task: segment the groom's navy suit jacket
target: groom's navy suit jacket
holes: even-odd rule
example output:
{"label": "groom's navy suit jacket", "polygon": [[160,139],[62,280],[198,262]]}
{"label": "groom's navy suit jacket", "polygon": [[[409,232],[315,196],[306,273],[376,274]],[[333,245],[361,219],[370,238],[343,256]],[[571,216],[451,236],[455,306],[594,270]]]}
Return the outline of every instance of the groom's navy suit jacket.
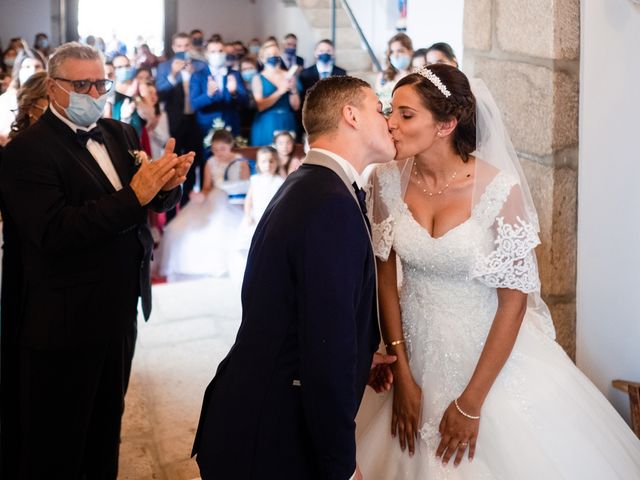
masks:
{"label": "groom's navy suit jacket", "polygon": [[328,156],[311,151],[301,168],[289,177],[271,202],[256,230],[250,250],[242,291],[243,318],[234,346],[219,366],[215,377],[207,388],[194,448],[203,479],[349,479],[355,469],[355,418],[367,381],[373,355],[379,344],[374,256],[367,228],[353,189],[340,166]]}

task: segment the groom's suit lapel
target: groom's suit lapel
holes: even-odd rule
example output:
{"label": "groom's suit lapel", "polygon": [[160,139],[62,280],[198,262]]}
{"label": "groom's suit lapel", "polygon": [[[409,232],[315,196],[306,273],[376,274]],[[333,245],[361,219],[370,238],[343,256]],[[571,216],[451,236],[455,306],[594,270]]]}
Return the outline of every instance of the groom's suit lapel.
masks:
{"label": "groom's suit lapel", "polygon": [[[356,195],[352,184],[341,166],[334,160],[330,157],[319,152],[310,151],[307,155],[304,161],[305,164],[321,166],[329,169],[338,175],[351,195],[360,210],[360,204]],[[369,232],[366,221],[364,217],[364,213],[362,213],[362,220],[365,227]],[[370,240],[371,242],[371,236],[369,236]]]}
{"label": "groom's suit lapel", "polygon": [[[321,166],[329,169],[338,175],[351,195],[362,214],[362,220],[368,235],[370,245],[373,253],[374,250],[370,231],[361,209],[360,204],[356,195],[353,187],[343,168],[334,160],[330,157],[319,152],[310,151],[304,160],[304,164]],[[378,298],[378,286],[377,265],[374,256],[374,273],[375,283],[376,309],[378,324],[380,329],[379,301]]]}

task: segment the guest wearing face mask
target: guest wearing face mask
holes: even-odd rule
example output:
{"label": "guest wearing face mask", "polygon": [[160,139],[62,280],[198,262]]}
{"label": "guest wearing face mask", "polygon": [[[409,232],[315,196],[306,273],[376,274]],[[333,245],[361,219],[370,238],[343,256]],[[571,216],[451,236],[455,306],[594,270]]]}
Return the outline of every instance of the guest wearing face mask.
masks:
{"label": "guest wearing face mask", "polygon": [[45,59],[48,58],[51,53],[51,48],[49,40],[47,34],[42,32],[35,35],[34,44],[35,49],[39,51]]}
{"label": "guest wearing face mask", "polygon": [[248,94],[239,71],[227,67],[227,57],[224,44],[220,42],[209,42],[206,47],[208,66],[193,75],[190,86],[190,100],[196,116],[196,122],[203,137],[207,135],[212,128],[214,121],[218,122],[223,121],[226,128],[230,128],[234,136],[240,134],[240,123],[239,108],[247,104],[248,100]]}
{"label": "guest wearing face mask", "polygon": [[45,60],[39,52],[31,49],[25,44],[16,58],[12,72],[12,79],[8,89],[0,97],[0,146],[4,146],[8,141],[8,137],[11,130],[11,126],[15,120],[18,107],[17,95],[20,88],[34,73],[45,70]]}
{"label": "guest wearing face mask", "polygon": [[382,72],[378,76],[376,84],[376,92],[383,105],[383,108],[386,112],[390,107],[391,98],[394,86],[403,77],[410,73],[411,69],[411,63],[414,51],[411,39],[404,33],[398,33],[389,40],[386,59],[387,63],[387,68]]}
{"label": "guest wearing face mask", "polygon": [[[174,53],[173,57],[159,64],[156,73],[156,81],[157,91],[168,117],[170,134],[176,139],[175,151],[180,154],[190,151],[196,151],[196,158],[183,186],[183,193],[180,203],[181,207],[189,202],[189,193],[193,190],[196,180],[196,172],[203,167],[205,158],[202,152],[202,138],[196,124],[194,112],[189,98],[190,83],[194,72],[206,68],[206,63],[191,57],[191,37],[182,31],[173,36],[171,48]],[[167,219],[171,220],[176,214],[176,210],[172,209],[167,214]]]}
{"label": "guest wearing face mask", "polygon": [[5,73],[9,76],[11,76],[13,67],[16,59],[17,54],[17,50],[10,46],[3,53],[3,59],[2,63],[3,63],[5,69]]}
{"label": "guest wearing face mask", "polygon": [[193,59],[205,62],[207,61],[205,49],[205,43],[204,34],[202,30],[198,29],[194,29],[189,33],[190,39],[190,44],[189,55],[191,59]]}
{"label": "guest wearing face mask", "polygon": [[224,45],[224,50],[226,57],[226,67],[233,70],[238,71],[240,70],[240,62],[241,56],[238,55],[235,45],[232,43],[228,43]]}
{"label": "guest wearing face mask", "polygon": [[302,88],[301,97],[303,103],[307,91],[317,82],[321,79],[327,78],[333,76],[343,76],[347,74],[345,70],[335,65],[335,61],[334,46],[331,40],[327,39],[323,39],[317,43],[314,52],[314,56],[316,61],[314,65],[303,70],[300,75],[300,81]]}
{"label": "guest wearing face mask", "polygon": [[295,132],[297,127],[295,113],[300,107],[300,96],[296,78],[280,68],[281,61],[279,48],[271,42],[266,42],[261,49],[260,59],[264,67],[263,71],[252,79],[252,89],[258,112],[253,123],[251,134],[251,146],[262,146],[271,145],[275,131],[290,131]]}
{"label": "guest wearing face mask", "polygon": [[140,139],[144,125],[144,121],[137,111],[135,98],[138,91],[138,83],[135,79],[136,68],[131,65],[129,58],[124,55],[117,55],[112,59],[112,63],[115,70],[115,94],[113,98],[112,114],[111,118],[130,124],[136,131]]}
{"label": "guest wearing face mask", "polygon": [[298,41],[296,35],[292,33],[288,33],[284,38],[282,43],[283,51],[282,59],[285,69],[289,70],[292,66],[297,65],[298,67],[298,74],[304,67],[304,59],[297,55],[297,43]]}
{"label": "guest wearing face mask", "polygon": [[248,101],[246,105],[240,109],[240,113],[241,135],[246,138],[249,138],[251,129],[257,110],[255,99],[254,100],[252,89],[252,83],[253,79],[258,73],[258,61],[256,56],[248,55],[243,57],[240,63],[240,72],[248,93]]}
{"label": "guest wearing face mask", "polygon": [[249,41],[248,46],[248,53],[256,57],[259,55],[261,46],[260,40],[258,38],[254,38]]}

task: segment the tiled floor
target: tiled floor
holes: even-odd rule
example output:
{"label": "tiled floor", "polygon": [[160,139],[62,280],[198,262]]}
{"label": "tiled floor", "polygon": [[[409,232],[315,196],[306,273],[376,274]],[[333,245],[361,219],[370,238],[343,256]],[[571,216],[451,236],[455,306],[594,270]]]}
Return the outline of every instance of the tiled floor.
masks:
{"label": "tiled floor", "polygon": [[148,323],[139,322],[139,335],[123,423],[119,479],[136,480],[156,479],[161,480],[190,480],[198,477],[198,469],[190,454],[204,391],[216,368],[233,343],[240,319],[240,287],[238,282],[228,279],[202,280],[156,285],[153,292],[154,300],[152,316]]}

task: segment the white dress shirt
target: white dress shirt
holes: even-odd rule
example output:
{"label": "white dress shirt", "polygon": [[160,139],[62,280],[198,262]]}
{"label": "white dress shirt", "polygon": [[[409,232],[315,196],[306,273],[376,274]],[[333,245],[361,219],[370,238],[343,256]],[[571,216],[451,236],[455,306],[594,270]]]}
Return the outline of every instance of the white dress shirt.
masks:
{"label": "white dress shirt", "polygon": [[[361,176],[352,164],[340,156],[330,151],[324,149],[318,148],[313,148],[309,150],[324,154],[328,156],[337,162],[343,170],[351,183],[355,182],[360,189],[364,184],[363,180]],[[354,471],[353,475],[347,480],[354,480],[356,471]]]}
{"label": "white dress shirt", "polygon": [[[123,187],[117,171],[116,171],[108,152],[104,145],[89,138],[86,145],[86,148],[96,161],[115,189],[117,191],[121,190]],[[96,127],[96,122],[88,127],[82,127],[75,124],[63,116],[57,111],[56,106],[52,103],[51,107],[52,113],[68,126],[71,128],[74,133],[78,130],[83,130],[88,131],[95,127]]]}
{"label": "white dress shirt", "polygon": [[352,164],[340,156],[328,150],[319,148],[313,148],[309,151],[315,151],[323,154],[328,156],[337,162],[344,171],[346,175],[351,183],[355,182],[359,188],[363,188],[364,182],[361,176]]}

